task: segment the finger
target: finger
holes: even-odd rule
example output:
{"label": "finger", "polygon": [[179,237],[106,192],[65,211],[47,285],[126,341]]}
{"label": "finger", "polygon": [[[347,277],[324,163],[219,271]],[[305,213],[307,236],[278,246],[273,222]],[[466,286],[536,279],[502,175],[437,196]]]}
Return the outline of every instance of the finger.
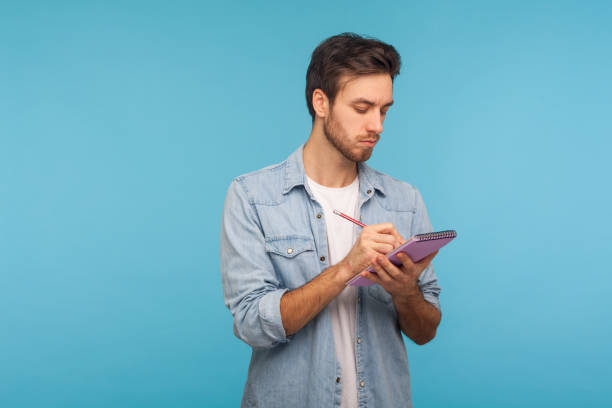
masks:
{"label": "finger", "polygon": [[402,266],[409,269],[413,269],[415,268],[415,264],[409,256],[404,252],[398,252],[396,256],[397,256],[400,261],[402,262]]}
{"label": "finger", "polygon": [[396,237],[390,234],[374,232],[370,235],[367,238],[375,242],[386,243],[392,245],[396,244]]}
{"label": "finger", "polygon": [[419,266],[413,262],[411,258],[406,253],[402,252],[397,254],[398,259],[402,262],[400,269],[405,273],[410,276],[416,276],[420,273]]}
{"label": "finger", "polygon": [[401,278],[403,274],[403,272],[391,262],[390,263],[389,259],[383,256],[379,256],[381,257],[377,257],[377,262],[382,268],[392,279],[397,280]]}
{"label": "finger", "polygon": [[370,271],[364,271],[359,275],[373,282],[382,286],[383,283],[377,275],[377,274],[369,272]]}
{"label": "finger", "polygon": [[[362,230],[360,237],[364,242],[367,241],[371,242],[384,243],[391,245],[393,249],[399,245],[398,238],[389,233],[384,233],[379,232],[375,229]],[[365,228],[371,228],[369,226]]]}
{"label": "finger", "polygon": [[400,233],[394,228],[392,233],[396,238],[398,241],[398,246],[404,244],[406,241]]}
{"label": "finger", "polygon": [[371,264],[372,267],[376,272],[380,280],[385,283],[392,281],[393,279],[379,263],[376,259],[374,259]]}
{"label": "finger", "polygon": [[389,234],[395,237],[395,238],[398,242],[398,245],[404,244],[405,240],[399,233],[395,227],[392,223],[381,223],[379,224],[374,224],[375,230],[379,233],[384,233]]}
{"label": "finger", "polygon": [[369,227],[378,232],[386,231],[392,228],[393,228],[393,224],[389,222],[384,222],[386,223],[370,224]]}
{"label": "finger", "polygon": [[376,234],[371,236],[371,238],[374,242],[385,243],[391,245],[393,249],[400,245],[400,242],[397,237],[391,234],[387,234],[376,233]]}
{"label": "finger", "polygon": [[370,243],[369,247],[374,250],[378,253],[384,255],[385,255],[392,251],[394,248],[392,245],[383,243]]}

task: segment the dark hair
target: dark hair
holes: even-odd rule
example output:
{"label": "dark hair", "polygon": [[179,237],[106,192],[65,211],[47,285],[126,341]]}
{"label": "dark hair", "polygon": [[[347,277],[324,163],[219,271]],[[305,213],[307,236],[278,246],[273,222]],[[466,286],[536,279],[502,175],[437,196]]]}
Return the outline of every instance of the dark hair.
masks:
{"label": "dark hair", "polygon": [[308,109],[314,123],[315,114],[312,104],[312,97],[315,89],[320,89],[327,95],[331,106],[339,90],[339,80],[342,75],[349,75],[354,76],[383,73],[389,74],[392,80],[398,75],[401,63],[399,54],[394,47],[390,45],[373,38],[367,38],[354,33],[344,33],[330,37],[324,41],[313,51],[306,76],[306,97]]}

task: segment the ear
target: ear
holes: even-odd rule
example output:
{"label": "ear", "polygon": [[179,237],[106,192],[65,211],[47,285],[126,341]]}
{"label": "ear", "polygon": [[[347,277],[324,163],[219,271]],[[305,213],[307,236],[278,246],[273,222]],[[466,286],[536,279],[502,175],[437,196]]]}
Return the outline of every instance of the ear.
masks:
{"label": "ear", "polygon": [[312,103],[316,116],[324,118],[329,115],[329,102],[328,98],[322,90],[317,88],[313,92]]}

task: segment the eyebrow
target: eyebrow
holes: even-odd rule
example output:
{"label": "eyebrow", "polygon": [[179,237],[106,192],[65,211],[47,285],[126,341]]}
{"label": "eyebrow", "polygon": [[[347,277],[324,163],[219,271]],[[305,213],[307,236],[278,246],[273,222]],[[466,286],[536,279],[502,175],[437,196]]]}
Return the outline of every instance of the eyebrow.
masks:
{"label": "eyebrow", "polygon": [[[365,104],[370,106],[374,106],[375,104],[374,102],[369,100],[365,98],[359,98],[354,100],[350,103],[355,104],[361,104],[359,103]],[[381,107],[390,107],[395,102],[392,100]]]}

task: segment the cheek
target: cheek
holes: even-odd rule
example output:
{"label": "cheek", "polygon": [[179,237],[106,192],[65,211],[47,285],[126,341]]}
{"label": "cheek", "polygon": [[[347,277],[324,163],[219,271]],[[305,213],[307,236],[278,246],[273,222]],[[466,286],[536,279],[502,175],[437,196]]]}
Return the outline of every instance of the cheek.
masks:
{"label": "cheek", "polygon": [[362,115],[356,114],[351,114],[343,124],[344,131],[348,136],[352,138],[356,138],[364,134],[366,126]]}
{"label": "cheek", "polygon": [[363,115],[360,114],[349,108],[345,110],[338,110],[334,118],[338,129],[346,138],[353,139],[357,139],[367,133],[366,128],[366,122]]}
{"label": "cheek", "polygon": [[359,136],[363,134],[363,129],[359,124],[357,121],[352,121],[354,122],[349,123],[344,127],[343,131],[346,136],[347,137],[351,140],[355,140],[359,139]]}

